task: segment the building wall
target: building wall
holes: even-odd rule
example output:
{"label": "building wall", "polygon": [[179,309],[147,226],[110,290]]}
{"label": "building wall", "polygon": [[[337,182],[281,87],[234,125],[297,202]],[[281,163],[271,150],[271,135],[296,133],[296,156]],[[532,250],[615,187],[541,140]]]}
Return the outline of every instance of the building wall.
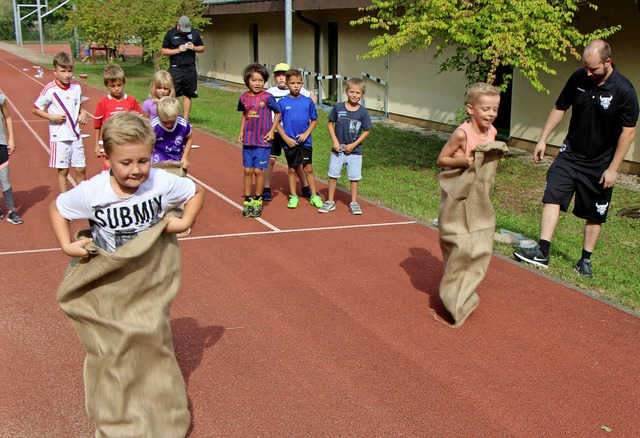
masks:
{"label": "building wall", "polygon": [[[388,111],[393,118],[415,121],[419,124],[451,129],[457,110],[463,106],[466,83],[463,74],[455,72],[438,73],[438,66],[443,57],[434,60],[432,51],[411,52],[406,50],[378,59],[358,59],[369,50],[368,43],[376,34],[366,26],[351,26],[350,22],[362,14],[355,9],[324,9],[319,6],[299,11],[302,15],[320,26],[321,34],[319,74],[329,74],[328,22],[338,22],[338,74],[346,77],[359,76],[364,72],[386,81],[388,85]],[[267,9],[268,2],[258,3],[265,11],[259,12],[235,13],[211,16],[213,24],[201,32],[208,50],[199,59],[199,74],[242,84],[242,69],[253,60],[251,24],[257,22],[259,35],[259,51],[258,62],[272,65],[285,60],[284,13],[276,7],[277,2]],[[571,58],[565,63],[552,64],[558,74],[554,76],[542,74],[543,82],[549,90],[549,94],[537,92],[521,75],[514,74],[511,126],[512,145],[532,149],[550,110],[569,75],[581,65],[579,60]],[[640,39],[640,14],[634,0],[609,0],[596,11],[584,9],[579,18],[579,27],[586,32],[605,22],[622,25],[623,29],[610,39],[615,67],[640,88],[640,60],[637,43]],[[300,20],[294,13],[293,20],[292,65],[309,71],[315,71],[314,42],[314,27]],[[385,110],[385,87],[368,79],[365,104],[369,109],[381,111]],[[640,173],[639,133],[627,157],[632,163],[625,163],[623,170]],[[548,140],[550,145],[560,145],[566,132],[569,118],[569,114]],[[321,99],[329,96],[329,83],[323,82]],[[315,84],[308,80],[307,87],[314,90]],[[294,1],[294,9],[301,6]],[[554,148],[549,148],[549,153],[554,153]]]}

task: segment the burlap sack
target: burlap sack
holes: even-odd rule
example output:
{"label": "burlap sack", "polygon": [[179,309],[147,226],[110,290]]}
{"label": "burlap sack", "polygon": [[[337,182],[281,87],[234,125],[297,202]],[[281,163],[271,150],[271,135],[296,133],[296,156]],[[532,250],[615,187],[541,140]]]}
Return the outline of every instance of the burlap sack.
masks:
{"label": "burlap sack", "polygon": [[479,298],[475,290],[486,275],[493,249],[493,241],[495,226],[495,213],[489,197],[494,183],[497,166],[500,156],[508,151],[506,144],[502,142],[492,142],[475,148],[475,160],[472,166],[466,169],[454,169],[442,171],[438,178],[442,191],[438,222],[440,247],[443,255],[444,272],[439,291],[441,300],[455,321],[453,327],[460,327],[479,304]]}
{"label": "burlap sack", "polygon": [[84,369],[86,408],[96,427],[96,437],[182,438],[186,436],[190,423],[185,384],[174,354],[169,317],[170,306],[180,287],[180,254],[176,236],[164,233],[166,221],[161,221],[150,229],[142,233],[113,253],[106,252],[92,243],[84,247],[92,253],[91,258],[73,261],[57,293],[57,301],[70,318],[80,340],[87,352]]}

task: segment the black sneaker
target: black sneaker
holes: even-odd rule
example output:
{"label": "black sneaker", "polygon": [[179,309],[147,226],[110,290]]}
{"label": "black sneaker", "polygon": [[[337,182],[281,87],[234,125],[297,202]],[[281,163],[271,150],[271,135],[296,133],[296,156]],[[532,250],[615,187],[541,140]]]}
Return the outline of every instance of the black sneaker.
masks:
{"label": "black sneaker", "polygon": [[577,261],[577,262],[574,269],[576,273],[580,274],[580,275],[588,278],[592,278],[592,270],[591,261],[588,259],[581,259]]}
{"label": "black sneaker", "polygon": [[517,250],[512,253],[517,260],[532,264],[536,266],[544,268],[548,268],[549,257],[543,255],[538,244],[533,249],[525,250]]}
{"label": "black sneaker", "polygon": [[265,201],[270,201],[272,200],[272,196],[270,188],[264,188],[262,195],[262,200]]}
{"label": "black sneaker", "polygon": [[311,190],[309,186],[303,186],[302,189],[302,196],[306,198],[311,198],[312,195]]}
{"label": "black sneaker", "polygon": [[19,216],[16,210],[12,210],[8,212],[7,221],[13,224],[22,224],[24,223],[23,219]]}

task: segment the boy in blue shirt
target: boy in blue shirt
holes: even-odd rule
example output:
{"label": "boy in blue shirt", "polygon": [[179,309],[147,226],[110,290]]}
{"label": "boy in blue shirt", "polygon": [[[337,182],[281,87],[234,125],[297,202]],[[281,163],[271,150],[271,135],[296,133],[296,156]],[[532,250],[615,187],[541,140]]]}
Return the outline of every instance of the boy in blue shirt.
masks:
{"label": "boy in blue shirt", "polygon": [[296,170],[301,164],[307,177],[312,195],[310,199],[310,204],[316,207],[322,207],[322,200],[317,193],[312,165],[312,142],[311,133],[317,124],[317,114],[314,103],[311,99],[300,94],[302,87],[302,74],[297,70],[291,69],[286,72],[286,79],[290,94],[279,101],[281,123],[277,128],[285,144],[285,154],[288,165],[288,177],[290,192],[288,208],[297,208],[299,200],[296,191]]}

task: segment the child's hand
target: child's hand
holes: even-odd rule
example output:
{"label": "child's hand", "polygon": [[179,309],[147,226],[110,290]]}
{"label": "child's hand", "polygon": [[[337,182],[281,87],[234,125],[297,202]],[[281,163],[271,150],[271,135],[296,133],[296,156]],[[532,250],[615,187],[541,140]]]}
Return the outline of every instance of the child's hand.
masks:
{"label": "child's hand", "polygon": [[240,132],[237,139],[238,139],[238,142],[242,144],[243,142],[243,132]]}
{"label": "child's hand", "polygon": [[166,216],[162,219],[168,223],[164,231],[170,234],[178,234],[183,232],[189,229],[191,225],[191,223],[185,219],[173,216],[169,217]]}
{"label": "child's hand", "polygon": [[89,252],[83,246],[93,241],[93,239],[89,238],[82,238],[82,239],[70,243],[65,245],[61,248],[64,253],[71,257],[84,258],[89,257]]}
{"label": "child's hand", "polygon": [[65,114],[50,114],[50,120],[55,123],[61,123],[59,124],[65,123],[66,119],[66,118]]}
{"label": "child's hand", "polygon": [[102,149],[98,146],[96,146],[94,150],[94,154],[96,158],[103,158],[105,157],[104,153],[104,149]]}
{"label": "child's hand", "polygon": [[268,141],[272,141],[274,137],[274,132],[270,131],[264,136],[264,140],[270,142]]}
{"label": "child's hand", "polygon": [[299,144],[303,144],[306,140],[310,134],[306,133],[302,133],[297,136],[298,145]]}
{"label": "child's hand", "polygon": [[15,147],[15,143],[14,145],[13,141],[10,141],[8,145],[8,154],[10,155],[14,153],[16,148]]}
{"label": "child's hand", "polygon": [[86,111],[82,110],[81,110],[79,115],[78,118],[78,122],[81,124],[86,124],[87,120],[87,118]]}
{"label": "child's hand", "polygon": [[332,150],[337,153],[340,153],[340,143],[337,141],[333,141],[332,144]]}
{"label": "child's hand", "polygon": [[286,138],[282,138],[284,139],[286,144],[290,147],[296,147],[298,144],[295,139],[292,138],[287,136]]}
{"label": "child's hand", "polygon": [[466,161],[466,167],[468,168],[472,166],[474,162],[475,158],[474,155],[465,155]]}
{"label": "child's hand", "polygon": [[183,169],[187,170],[189,166],[189,162],[187,158],[183,156],[181,160],[181,165]]}
{"label": "child's hand", "polygon": [[353,151],[357,145],[355,143],[351,143],[351,144],[345,146],[343,150],[343,151],[346,155],[350,155]]}

